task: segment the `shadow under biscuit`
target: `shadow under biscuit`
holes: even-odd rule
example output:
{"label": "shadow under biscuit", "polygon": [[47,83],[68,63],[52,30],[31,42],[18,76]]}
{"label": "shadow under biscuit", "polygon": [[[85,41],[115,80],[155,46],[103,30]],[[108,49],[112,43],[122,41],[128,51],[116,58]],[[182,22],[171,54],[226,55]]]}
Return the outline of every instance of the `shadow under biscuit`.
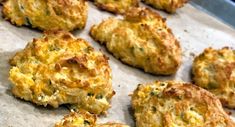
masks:
{"label": "shadow under biscuit", "polygon": [[[135,122],[134,111],[131,106],[132,105],[128,105],[127,109],[128,107],[128,112],[125,113],[125,117],[129,116],[128,117],[126,123],[129,125],[131,125],[131,127],[136,127]],[[131,117],[132,120],[131,121],[129,120]],[[128,115],[127,116],[127,114],[128,114]],[[130,117],[130,118],[129,119],[129,117]]]}
{"label": "shadow under biscuit", "polygon": [[9,89],[10,87],[9,88],[10,81],[8,80],[10,67],[9,63],[8,63],[10,58],[12,58],[16,52],[17,51],[7,52],[1,52],[0,50],[0,76],[1,74],[0,78],[1,86],[4,88]]}

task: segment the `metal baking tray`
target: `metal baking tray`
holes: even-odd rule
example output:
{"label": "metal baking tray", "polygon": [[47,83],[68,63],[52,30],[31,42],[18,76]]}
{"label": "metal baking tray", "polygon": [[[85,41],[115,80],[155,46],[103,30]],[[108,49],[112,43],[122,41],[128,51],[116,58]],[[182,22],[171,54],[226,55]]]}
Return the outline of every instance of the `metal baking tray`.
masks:
{"label": "metal baking tray", "polygon": [[229,0],[194,0],[190,1],[190,3],[197,8],[204,11],[209,14],[216,17],[217,18],[222,21],[226,23],[232,27],[235,28],[235,1]]}

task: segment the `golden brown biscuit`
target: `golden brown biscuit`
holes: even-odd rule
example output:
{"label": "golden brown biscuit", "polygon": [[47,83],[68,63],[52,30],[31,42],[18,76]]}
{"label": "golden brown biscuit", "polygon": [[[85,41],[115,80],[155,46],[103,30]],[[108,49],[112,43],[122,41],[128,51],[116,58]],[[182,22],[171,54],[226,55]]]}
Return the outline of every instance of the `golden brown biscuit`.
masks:
{"label": "golden brown biscuit", "polygon": [[132,106],[134,110],[134,115],[136,119],[136,126],[139,127],[234,127],[235,124],[226,113],[223,109],[221,104],[219,100],[213,95],[209,92],[201,88],[191,84],[187,83],[172,81],[162,82],[156,81],[156,82],[144,84],[140,84],[132,96]]}
{"label": "golden brown biscuit", "polygon": [[235,50],[234,50],[227,48],[223,48],[218,50],[210,48],[206,48],[205,51],[195,58],[193,65],[192,71],[193,75],[193,80],[195,84],[208,90],[217,96],[221,101],[224,106],[231,108],[235,108],[235,56]]}
{"label": "golden brown biscuit", "polygon": [[87,17],[87,10],[88,6],[86,0],[6,0],[3,4],[3,16],[13,24],[20,26],[24,25],[29,26],[33,28],[37,28],[41,30],[65,30],[70,31],[76,29],[80,29],[84,28],[86,23]]}
{"label": "golden brown biscuit", "polygon": [[126,12],[126,10],[127,10],[131,7],[138,7],[139,5],[138,0],[94,0],[95,5],[99,8],[103,10],[110,11],[108,12],[118,13],[122,14]]}
{"label": "golden brown biscuit", "polygon": [[175,13],[177,9],[184,6],[184,4],[185,4],[189,1],[187,0],[142,0],[143,2],[154,7],[154,8],[163,10],[169,13]]}
{"label": "golden brown biscuit", "polygon": [[170,29],[166,25],[165,21],[159,14],[152,11],[148,9],[142,8],[133,8],[127,12],[123,20],[121,19],[110,18],[104,21],[98,25],[93,26],[90,31],[91,35],[94,39],[102,44],[106,45],[107,49],[112,52],[115,57],[119,59],[123,62],[132,66],[144,69],[144,71],[149,73],[165,75],[174,74],[180,66],[181,62],[181,49],[179,43],[174,36]]}
{"label": "golden brown biscuit", "polygon": [[60,31],[55,32],[48,32],[42,37],[34,40],[28,44],[24,50],[20,51],[9,61],[12,66],[9,78],[13,84],[12,88],[12,92],[15,96],[25,100],[30,101],[39,105],[43,105],[45,106],[50,105],[56,108],[57,107],[62,104],[72,104],[79,109],[81,108],[97,114],[105,112],[110,106],[109,102],[114,94],[112,87],[111,70],[109,66],[108,59],[105,55],[100,52],[94,51],[93,47],[87,42],[85,40],[73,37],[70,33]]}
{"label": "golden brown biscuit", "polygon": [[60,122],[56,123],[55,127],[130,127],[128,126],[123,124],[117,123],[110,123],[100,124],[96,124],[96,115],[90,114],[89,112],[83,111],[79,111],[79,113],[73,112],[72,112],[68,115],[63,118]]}
{"label": "golden brown biscuit", "polygon": [[82,110],[81,111],[80,110],[78,114],[77,112],[72,112],[68,115],[67,115],[60,121],[55,124],[55,127],[95,127],[96,121],[96,116],[92,114],[89,113],[89,112]]}

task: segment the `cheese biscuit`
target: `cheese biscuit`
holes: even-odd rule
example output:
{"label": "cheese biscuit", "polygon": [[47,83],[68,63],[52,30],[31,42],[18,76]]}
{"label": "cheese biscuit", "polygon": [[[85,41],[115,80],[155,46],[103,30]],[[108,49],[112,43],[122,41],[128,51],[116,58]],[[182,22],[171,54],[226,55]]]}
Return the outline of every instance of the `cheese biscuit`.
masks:
{"label": "cheese biscuit", "polygon": [[134,115],[136,119],[136,126],[139,127],[234,127],[235,124],[226,113],[223,109],[221,104],[219,100],[213,95],[209,92],[197,86],[187,83],[172,81],[168,81],[164,82],[156,81],[156,82],[144,84],[140,84],[134,92],[132,96],[132,106],[134,110]]}
{"label": "cheese biscuit", "polygon": [[176,72],[181,64],[181,48],[178,41],[174,36],[171,30],[166,25],[165,21],[159,14],[152,11],[148,9],[142,8],[131,8],[125,15],[124,19],[108,18],[110,19],[105,20],[98,25],[94,25],[91,29],[90,33],[94,40],[98,41],[99,43],[104,44],[107,48],[115,57],[119,59],[123,62],[129,65],[142,69],[146,72],[159,75],[168,75],[176,73]]}
{"label": "cheese biscuit", "polygon": [[88,10],[88,6],[86,0],[7,0],[3,3],[3,7],[2,11],[4,18],[17,26],[29,26],[27,27],[37,28],[41,30],[62,30],[71,31],[75,29],[80,29],[84,28],[86,23]]}
{"label": "cheese biscuit", "polygon": [[195,84],[206,89],[214,94],[219,98],[223,105],[229,108],[235,108],[235,56],[235,50],[230,49],[226,47],[221,49],[215,50],[217,49],[209,48],[205,49],[203,53],[196,57],[193,63],[192,73],[193,75],[193,80]]}
{"label": "cheese biscuit", "polygon": [[60,105],[65,104],[71,104],[78,109],[84,109],[96,114],[104,113],[110,106],[110,100],[114,94],[112,86],[111,69],[108,62],[108,58],[100,52],[94,50],[89,43],[82,39],[73,37],[70,33],[59,31],[45,33],[43,37],[36,39],[29,43],[23,50],[18,52],[10,61],[11,66],[9,78],[12,83],[12,93],[17,97],[37,104],[46,106],[49,105],[56,108]]}

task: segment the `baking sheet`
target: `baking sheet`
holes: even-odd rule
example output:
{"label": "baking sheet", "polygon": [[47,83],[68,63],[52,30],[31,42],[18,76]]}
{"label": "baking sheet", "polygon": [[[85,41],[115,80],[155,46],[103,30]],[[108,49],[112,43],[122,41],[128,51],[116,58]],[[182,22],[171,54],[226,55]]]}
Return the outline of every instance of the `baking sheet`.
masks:
{"label": "baking sheet", "polygon": [[[235,48],[235,30],[214,18],[188,4],[183,8],[178,10],[176,14],[170,15],[159,11],[163,17],[166,17],[168,25],[173,31],[176,37],[180,42],[183,52],[183,63],[176,75],[168,76],[156,76],[145,73],[141,70],[129,66],[122,63],[107,52],[105,48],[92,40],[88,33],[92,24],[96,24],[113,15],[107,12],[100,11],[91,3],[89,3],[89,12],[88,21],[85,30],[79,30],[72,33],[77,37],[80,37],[90,42],[97,50],[100,49],[110,58],[109,62],[111,66],[113,75],[113,86],[116,93],[112,100],[112,108],[108,110],[108,114],[105,116],[101,116],[98,122],[100,123],[109,121],[113,121],[125,123],[131,126],[134,126],[133,116],[131,110],[129,94],[137,87],[137,84],[141,83],[150,82],[156,80],[169,80],[173,79],[181,81],[191,81],[190,74],[193,56],[198,54],[208,47],[211,46],[215,48],[220,48],[224,46],[229,46]],[[41,32],[24,27],[16,27],[0,18],[0,127],[32,127],[30,126],[38,127],[52,127],[56,121],[60,120],[64,115],[69,113],[68,109],[63,106],[57,109],[46,108],[32,104],[13,97],[10,91],[10,83],[8,80],[8,72],[9,70],[8,59],[14,55],[16,51],[21,50],[33,38],[41,36]],[[235,111],[232,117],[235,117]]]}
{"label": "baking sheet", "polygon": [[235,28],[235,1],[229,0],[191,0],[190,3],[197,8],[206,12],[216,17],[221,20],[221,21],[226,23],[230,25],[231,25],[231,27]]}

